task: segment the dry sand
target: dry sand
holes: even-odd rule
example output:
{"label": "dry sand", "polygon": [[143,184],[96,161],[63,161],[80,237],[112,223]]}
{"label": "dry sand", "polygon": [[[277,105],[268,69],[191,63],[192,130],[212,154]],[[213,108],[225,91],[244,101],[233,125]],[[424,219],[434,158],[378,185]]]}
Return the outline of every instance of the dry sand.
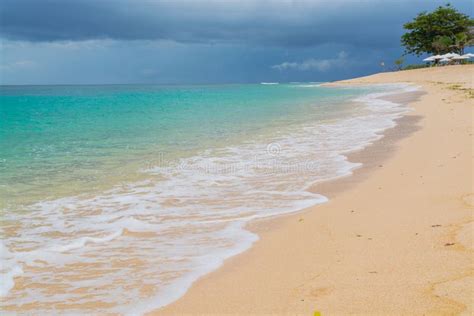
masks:
{"label": "dry sand", "polygon": [[[356,171],[353,176],[315,187],[315,191],[324,193],[330,197],[330,202],[290,216],[276,218],[252,224],[251,229],[262,237],[250,250],[229,260],[218,270],[196,282],[183,298],[152,314],[295,314],[313,315],[316,310],[323,315],[368,314],[379,315],[434,315],[473,314],[474,288],[472,237],[474,201],[473,186],[473,124],[474,94],[474,65],[444,67],[380,74],[337,83],[344,84],[409,82],[421,85],[425,93],[409,103],[415,110],[400,120],[397,127],[388,131],[383,139],[361,152],[350,155],[351,161],[364,161],[364,167]],[[414,99],[412,96],[398,96],[399,100]]]}

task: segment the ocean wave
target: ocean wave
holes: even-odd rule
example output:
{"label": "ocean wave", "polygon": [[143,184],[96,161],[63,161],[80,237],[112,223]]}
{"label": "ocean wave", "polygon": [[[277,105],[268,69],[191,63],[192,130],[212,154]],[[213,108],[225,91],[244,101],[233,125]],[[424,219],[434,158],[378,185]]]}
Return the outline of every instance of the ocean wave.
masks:
{"label": "ocean wave", "polygon": [[[142,172],[150,176],[150,180],[120,186],[93,196],[75,196],[33,204],[26,213],[8,215],[11,223],[21,223],[21,234],[8,239],[2,249],[2,279],[6,280],[1,290],[8,303],[18,306],[43,301],[44,313],[58,304],[71,305],[70,313],[81,303],[100,302],[97,312],[142,313],[165,305],[182,296],[196,279],[220,266],[224,260],[249,248],[258,237],[245,229],[245,224],[254,219],[291,213],[327,201],[327,197],[307,191],[315,183],[349,175],[361,165],[347,160],[346,154],[365,147],[382,137],[383,131],[396,125],[395,120],[410,110],[406,106],[381,99],[385,96],[404,91],[413,91],[416,87],[399,85],[387,87],[386,91],[368,94],[352,101],[361,104],[360,110],[347,116],[325,122],[311,122],[291,128],[284,134],[261,143],[257,142],[206,150],[200,154],[171,163],[154,166]],[[62,286],[61,293],[49,292],[37,287],[30,288],[28,295],[15,295],[13,287],[14,276],[23,276],[25,284],[41,284],[46,287]]]}

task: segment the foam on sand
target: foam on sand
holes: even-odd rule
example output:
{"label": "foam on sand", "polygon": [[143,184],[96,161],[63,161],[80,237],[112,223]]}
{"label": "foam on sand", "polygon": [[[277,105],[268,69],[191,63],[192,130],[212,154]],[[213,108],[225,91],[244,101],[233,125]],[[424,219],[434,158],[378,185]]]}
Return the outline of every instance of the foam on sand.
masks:
{"label": "foam on sand", "polygon": [[[366,95],[355,100],[359,109],[346,117],[296,126],[264,143],[250,142],[236,146],[206,150],[198,155],[173,162],[166,162],[143,171],[151,179],[141,182],[122,185],[94,196],[75,196],[42,202],[31,206],[28,213],[9,214],[7,220],[20,224],[21,233],[8,239],[2,247],[2,293],[7,300],[1,304],[9,309],[26,304],[36,304],[35,312],[49,312],[59,304],[66,307],[68,312],[80,312],[80,306],[96,305],[94,312],[142,313],[166,305],[183,295],[195,280],[220,266],[224,260],[249,248],[258,237],[244,228],[250,220],[290,213],[327,201],[327,197],[306,191],[314,183],[349,175],[361,164],[349,162],[344,154],[363,148],[382,137],[382,132],[396,124],[395,120],[409,110],[403,105],[379,99],[385,95],[416,89],[405,85],[387,87],[388,91]],[[24,285],[41,284],[28,289],[28,296],[15,291],[13,279],[21,275]],[[61,291],[46,291],[59,286]]]}

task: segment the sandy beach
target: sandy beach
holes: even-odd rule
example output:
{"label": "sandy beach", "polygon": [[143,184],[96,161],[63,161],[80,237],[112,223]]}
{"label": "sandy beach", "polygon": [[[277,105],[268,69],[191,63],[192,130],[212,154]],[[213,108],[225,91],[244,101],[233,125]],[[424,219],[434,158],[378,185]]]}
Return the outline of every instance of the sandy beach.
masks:
{"label": "sandy beach", "polygon": [[351,154],[348,159],[365,163],[352,176],[318,186],[312,189],[329,196],[329,202],[292,215],[253,223],[249,229],[258,233],[260,240],[248,251],[230,259],[218,270],[202,278],[178,301],[152,313],[153,315],[176,314],[291,314],[313,315],[316,311],[326,315],[366,314],[379,315],[472,315],[474,298],[472,235],[472,224],[474,200],[473,183],[473,111],[474,65],[430,68],[381,74],[334,83],[340,85],[389,83],[405,82],[419,85],[423,93],[395,96],[399,101],[408,102],[414,110],[398,121],[398,126],[387,131],[384,138],[361,152]]}

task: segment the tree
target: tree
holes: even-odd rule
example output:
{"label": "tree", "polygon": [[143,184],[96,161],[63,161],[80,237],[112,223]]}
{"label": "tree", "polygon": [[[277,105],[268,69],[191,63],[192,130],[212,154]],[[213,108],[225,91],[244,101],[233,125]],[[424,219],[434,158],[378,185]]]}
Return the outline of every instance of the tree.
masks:
{"label": "tree", "polygon": [[453,43],[452,39],[448,36],[438,36],[434,38],[434,40],[431,45],[434,51],[438,54],[444,53],[448,51],[453,47]]}
{"label": "tree", "polygon": [[413,21],[404,24],[404,28],[409,31],[403,35],[401,39],[402,44],[406,49],[406,54],[414,54],[418,56],[424,53],[430,53],[443,54],[452,50],[462,54],[465,46],[472,45],[474,35],[470,31],[470,27],[474,26],[474,20],[468,16],[458,11],[449,4],[439,7],[434,11],[430,13],[424,12],[420,13]]}
{"label": "tree", "polygon": [[464,48],[469,42],[469,35],[466,31],[466,33],[459,33],[455,35],[454,39],[454,43],[451,48],[455,48],[460,54],[464,54]]}
{"label": "tree", "polygon": [[403,66],[404,60],[401,56],[399,59],[395,60],[395,62],[394,62],[396,66],[397,70],[402,70]]}

